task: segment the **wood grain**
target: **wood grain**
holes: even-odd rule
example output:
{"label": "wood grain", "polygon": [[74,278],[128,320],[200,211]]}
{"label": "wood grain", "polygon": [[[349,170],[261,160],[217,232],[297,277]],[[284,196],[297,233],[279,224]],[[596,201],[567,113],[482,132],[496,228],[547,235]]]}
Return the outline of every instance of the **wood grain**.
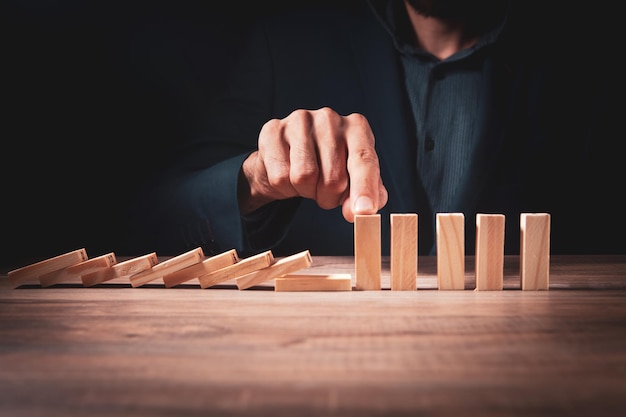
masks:
{"label": "wood grain", "polygon": [[202,247],[199,247],[181,254],[159,263],[148,269],[134,274],[129,277],[130,282],[133,287],[138,287],[163,277],[176,271],[200,262],[205,258]]}
{"label": "wood grain", "polygon": [[[382,258],[383,291],[307,292],[239,291],[235,286],[201,291],[182,286],[169,289],[159,286],[130,287],[127,279],[116,279],[91,288],[69,283],[43,289],[38,284],[12,289],[6,277],[0,277],[0,415],[62,417],[121,415],[135,417],[160,416],[354,416],[367,417],[424,415],[435,416],[623,416],[626,412],[626,256],[553,256],[549,291],[519,291],[519,257],[505,257],[504,291],[437,291],[435,258],[421,256],[418,286],[425,291],[389,291],[389,258]],[[353,257],[314,257],[311,273],[354,273]],[[475,260],[468,256],[465,282],[473,281]]]}
{"label": "wood grain", "polygon": [[476,253],[475,257],[476,263],[475,269],[476,281],[476,290],[503,290],[503,283],[505,223],[505,216],[501,214],[494,214],[478,213],[476,216]]}
{"label": "wood grain", "polygon": [[67,267],[60,270],[52,271],[39,276],[39,281],[42,287],[48,287],[59,283],[78,282],[82,282],[81,277],[84,275],[106,269],[117,263],[116,255],[112,252],[92,258]]}
{"label": "wood grain", "polygon": [[169,288],[179,285],[196,278],[207,275],[226,267],[236,264],[240,259],[235,249],[230,250],[213,256],[208,257],[203,261],[163,276],[163,281],[166,287]]}
{"label": "wood grain", "polygon": [[464,290],[465,260],[464,216],[463,213],[437,213],[436,218],[436,238],[437,254],[438,276],[438,288],[441,290]]}
{"label": "wood grain", "polygon": [[418,216],[414,213],[392,213],[390,216],[390,224],[391,228],[390,235],[391,239],[390,248],[390,260],[391,290],[416,290],[417,286],[418,256]]}
{"label": "wood grain", "polygon": [[374,214],[372,215],[356,215],[354,221],[354,246],[356,290],[381,290],[381,218],[380,214]]}
{"label": "wood grain", "polygon": [[547,213],[521,213],[520,218],[520,285],[523,290],[549,290],[550,263],[550,215]]}
{"label": "wood grain", "polygon": [[352,280],[350,274],[329,274],[325,275],[309,274],[293,274],[280,277],[274,279],[274,283],[275,291],[279,292],[298,291],[352,291]]}
{"label": "wood grain", "polygon": [[206,289],[218,284],[221,284],[235,279],[239,277],[264,268],[268,267],[274,263],[275,259],[271,250],[268,250],[248,257],[240,260],[236,263],[198,277],[198,280],[201,288]]}
{"label": "wood grain", "polygon": [[76,250],[58,255],[51,258],[41,260],[32,264],[15,269],[8,272],[8,277],[10,282],[13,287],[17,287],[23,284],[28,283],[36,282],[41,275],[62,269],[81,262],[87,260],[88,256],[85,248],[81,248]]}
{"label": "wood grain", "polygon": [[309,251],[307,250],[279,259],[269,266],[236,278],[236,285],[240,290],[244,290],[281,276],[309,268],[313,262],[312,258]]}

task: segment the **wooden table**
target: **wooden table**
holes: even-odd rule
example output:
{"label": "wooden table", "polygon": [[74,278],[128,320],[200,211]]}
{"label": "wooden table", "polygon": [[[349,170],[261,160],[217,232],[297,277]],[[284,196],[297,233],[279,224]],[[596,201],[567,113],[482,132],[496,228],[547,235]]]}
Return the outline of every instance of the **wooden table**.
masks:
{"label": "wooden table", "polygon": [[[626,416],[626,256],[552,256],[549,291],[519,291],[518,257],[505,257],[505,290],[486,292],[473,291],[473,257],[467,257],[466,291],[436,291],[436,258],[419,257],[418,291],[361,291],[322,293],[279,293],[270,286],[241,291],[231,284],[202,290],[196,283],[169,289],[157,283],[134,289],[126,282],[113,282],[90,288],[67,284],[44,289],[34,285],[10,289],[6,277],[0,277],[0,415],[5,416],[298,416],[448,415],[453,416]],[[353,272],[353,258],[314,257],[312,272]],[[388,259],[383,258],[383,283],[388,289]]]}

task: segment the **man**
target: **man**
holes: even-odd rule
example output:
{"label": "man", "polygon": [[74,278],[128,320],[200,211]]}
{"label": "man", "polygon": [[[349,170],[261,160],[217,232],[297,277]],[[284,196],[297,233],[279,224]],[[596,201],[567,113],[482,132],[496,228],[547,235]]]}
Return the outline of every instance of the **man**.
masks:
{"label": "man", "polygon": [[492,0],[472,2],[450,0],[372,1],[313,6],[261,21],[255,28],[224,95],[217,99],[202,131],[182,145],[171,169],[139,196],[136,212],[138,247],[174,254],[202,245],[208,255],[235,248],[244,256],[270,248],[279,256],[307,249],[314,255],[353,255],[353,219],[356,214],[382,213],[383,253],[388,253],[389,228],[387,220],[389,213],[419,213],[419,254],[435,254],[435,214],[439,212],[464,212],[468,254],[474,249],[474,215],[480,211],[506,214],[506,253],[519,252],[519,213],[545,211],[552,213],[552,252],[585,252],[605,250],[593,233],[579,238],[571,229],[591,205],[589,198],[604,196],[604,190],[584,168],[594,162],[593,123],[585,120],[590,94],[581,83],[577,102],[563,95],[567,84],[555,67],[560,62],[529,35],[536,28],[518,16],[517,3]]}

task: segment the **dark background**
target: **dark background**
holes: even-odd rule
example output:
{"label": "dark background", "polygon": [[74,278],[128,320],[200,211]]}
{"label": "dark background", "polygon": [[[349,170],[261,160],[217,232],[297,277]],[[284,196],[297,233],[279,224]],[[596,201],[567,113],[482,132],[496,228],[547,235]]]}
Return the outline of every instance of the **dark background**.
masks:
{"label": "dark background", "polygon": [[[167,161],[169,149],[200,121],[207,110],[210,101],[222,86],[248,25],[255,19],[285,7],[285,1],[256,2],[178,1],[165,2],[60,0],[56,2],[5,0],[1,9],[3,89],[0,196],[2,211],[0,218],[0,266],[15,267],[85,246],[90,257],[112,251],[119,255],[135,255],[126,250],[126,210],[136,188],[145,178]],[[545,37],[547,50],[553,48],[564,62],[573,65],[572,77],[584,74],[586,69],[615,71],[609,59],[616,55],[611,46],[613,25],[605,19],[618,12],[604,9],[578,10],[551,3],[550,9],[528,10],[535,20],[528,27],[533,36]],[[299,7],[292,2],[286,7]]]}
{"label": "dark background", "polygon": [[171,146],[186,135],[206,110],[211,99],[221,88],[247,26],[254,19],[278,9],[281,2],[249,2],[179,1],[165,2],[60,0],[55,1],[5,1],[2,13],[3,39],[3,92],[2,161],[0,239],[2,246],[0,265],[15,266],[86,246],[89,257],[112,251],[123,256],[126,250],[126,210],[136,187],[166,160]]}

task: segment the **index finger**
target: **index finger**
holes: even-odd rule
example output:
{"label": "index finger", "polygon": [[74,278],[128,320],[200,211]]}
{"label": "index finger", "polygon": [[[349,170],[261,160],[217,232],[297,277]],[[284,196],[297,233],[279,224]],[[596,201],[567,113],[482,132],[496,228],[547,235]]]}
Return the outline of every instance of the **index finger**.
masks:
{"label": "index finger", "polygon": [[346,117],[347,126],[345,132],[346,147],[348,152],[347,163],[347,168],[350,179],[350,186],[349,195],[342,205],[342,212],[347,221],[353,222],[355,214],[374,214],[387,203],[387,192],[381,180],[379,160],[375,148],[375,138],[367,120],[364,116],[356,113]]}

